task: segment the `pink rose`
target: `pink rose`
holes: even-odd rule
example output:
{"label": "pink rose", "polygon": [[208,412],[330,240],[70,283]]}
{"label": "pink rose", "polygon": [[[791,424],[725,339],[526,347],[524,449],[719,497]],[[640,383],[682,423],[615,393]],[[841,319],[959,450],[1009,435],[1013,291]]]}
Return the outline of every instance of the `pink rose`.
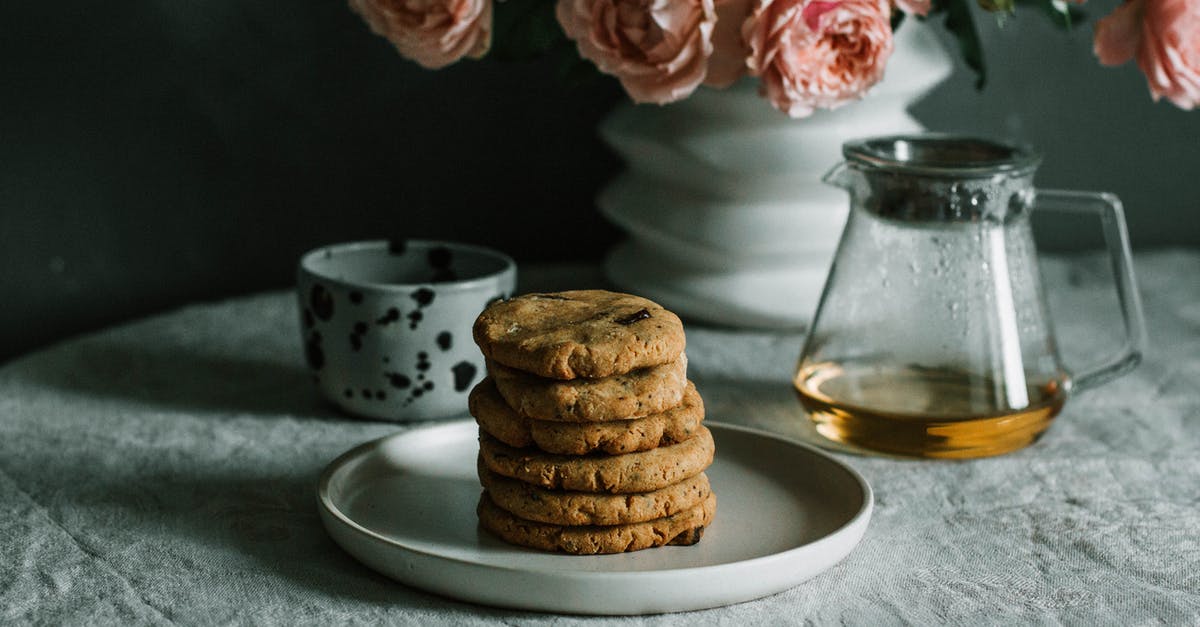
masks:
{"label": "pink rose", "polygon": [[663,104],[682,99],[691,94],[706,76],[708,61],[713,51],[711,37],[716,18],[712,0],[559,0],[556,9],[557,19],[569,38],[576,41],[581,56],[595,63],[599,70],[618,78],[633,101]]}
{"label": "pink rose", "polygon": [[931,6],[931,0],[893,0],[893,5],[905,13],[911,15],[927,16]]}
{"label": "pink rose", "polygon": [[350,7],[361,16],[373,32],[389,40],[402,55],[429,69],[439,69],[465,57],[479,58],[486,53],[490,45],[492,22],[492,0],[349,0]]}
{"label": "pink rose", "polygon": [[1195,0],[1127,0],[1108,16],[1098,21],[1095,27],[1094,51],[1103,65],[1120,65],[1135,57],[1139,68],[1147,77],[1151,94],[1155,100],[1165,97],[1181,109],[1191,109],[1200,105],[1200,3]]}
{"label": "pink rose", "polygon": [[817,108],[833,109],[851,100],[864,96],[868,89],[881,79],[893,46],[888,0],[758,0],[758,4],[745,24],[743,34],[751,50],[748,63],[751,74],[759,76],[762,82],[761,90],[776,108],[793,117],[807,117]]}
{"label": "pink rose", "polygon": [[742,35],[742,26],[749,15],[753,0],[715,0],[716,23],[712,36],[713,53],[708,62],[707,73],[704,85],[720,88],[728,87],[747,73],[746,59],[750,53]]}

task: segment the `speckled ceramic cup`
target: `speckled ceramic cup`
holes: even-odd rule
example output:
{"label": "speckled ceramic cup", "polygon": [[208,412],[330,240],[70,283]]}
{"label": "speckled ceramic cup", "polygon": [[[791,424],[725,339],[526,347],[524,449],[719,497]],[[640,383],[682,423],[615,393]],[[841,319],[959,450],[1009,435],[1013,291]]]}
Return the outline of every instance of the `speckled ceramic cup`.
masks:
{"label": "speckled ceramic cup", "polygon": [[485,373],[483,358],[471,337],[472,322],[490,301],[512,295],[516,279],[516,265],[507,255],[485,248],[447,242],[409,240],[356,242],[326,246],[305,254],[299,263],[297,285],[305,358],[323,395],[346,411],[365,417],[397,421],[442,419],[460,416],[466,413],[469,390]]}

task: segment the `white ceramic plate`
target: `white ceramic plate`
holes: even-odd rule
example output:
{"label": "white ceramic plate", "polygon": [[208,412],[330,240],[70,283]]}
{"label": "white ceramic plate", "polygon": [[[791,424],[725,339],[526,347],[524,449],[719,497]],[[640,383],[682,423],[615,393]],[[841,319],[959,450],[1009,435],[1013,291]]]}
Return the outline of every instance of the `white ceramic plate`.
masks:
{"label": "white ceramic plate", "polygon": [[857,472],[812,447],[766,433],[706,421],[716,440],[717,458],[707,472],[719,501],[715,518],[698,545],[660,548],[619,555],[577,556],[544,553],[505,544],[478,527],[475,510],[480,491],[476,476],[477,428],[473,421],[462,421],[403,433],[364,444],[338,457],[323,472],[317,489],[322,520],[334,540],[365,565],[408,585],[463,600],[497,606],[553,612],[630,615],[702,609],[751,600],[790,588],[829,568],[849,554],[864,534],[873,506],[872,490]]}

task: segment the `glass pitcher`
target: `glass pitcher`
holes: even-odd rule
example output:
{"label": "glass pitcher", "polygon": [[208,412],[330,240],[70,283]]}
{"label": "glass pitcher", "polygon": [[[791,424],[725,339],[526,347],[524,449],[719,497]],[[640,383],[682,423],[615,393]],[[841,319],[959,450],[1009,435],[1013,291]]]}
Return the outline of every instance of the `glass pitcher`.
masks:
{"label": "glass pitcher", "polygon": [[[843,145],[844,161],[826,175],[825,181],[850,192],[851,211],[797,368],[794,385],[818,432],[831,440],[896,454],[927,457],[978,457],[1006,453],[1034,442],[1047,428],[1069,395],[1121,375],[1139,364],[1145,341],[1144,326],[1121,204],[1110,194],[1035,190],[1032,179],[1041,158],[1029,151],[985,140],[939,135],[878,137]],[[1099,214],[1112,261],[1127,337],[1120,354],[1094,368],[1073,374],[1061,363],[1040,282],[1030,219],[1034,208]]]}

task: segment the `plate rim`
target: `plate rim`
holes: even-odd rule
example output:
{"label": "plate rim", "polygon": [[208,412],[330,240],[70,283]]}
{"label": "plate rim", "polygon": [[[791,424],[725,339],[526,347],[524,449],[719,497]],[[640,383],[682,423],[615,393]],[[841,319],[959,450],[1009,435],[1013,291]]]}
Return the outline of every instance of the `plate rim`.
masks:
{"label": "plate rim", "polygon": [[[482,562],[447,555],[403,544],[360,525],[334,504],[329,493],[329,486],[333,477],[349,460],[362,455],[364,450],[378,446],[384,441],[429,431],[458,429],[468,424],[477,426],[473,419],[461,419],[407,430],[373,439],[353,447],[330,461],[320,474],[316,488],[318,503],[326,515],[332,516],[348,528],[370,540],[431,559],[504,572],[551,574],[575,579],[598,580],[613,578],[624,580],[639,579],[652,579],[664,576],[701,575],[711,571],[733,567],[745,568],[787,560],[792,553],[808,550],[824,543],[835,541],[838,536],[869,521],[874,507],[874,493],[866,479],[853,467],[812,445],[784,435],[757,428],[718,421],[703,421],[706,427],[734,431],[775,440],[798,447],[828,462],[852,478],[862,492],[862,502],[857,511],[841,525],[817,539],[782,551],[752,558],[701,566],[633,571],[591,571],[562,568],[533,568]],[[861,536],[846,554],[849,555],[861,540]]]}

